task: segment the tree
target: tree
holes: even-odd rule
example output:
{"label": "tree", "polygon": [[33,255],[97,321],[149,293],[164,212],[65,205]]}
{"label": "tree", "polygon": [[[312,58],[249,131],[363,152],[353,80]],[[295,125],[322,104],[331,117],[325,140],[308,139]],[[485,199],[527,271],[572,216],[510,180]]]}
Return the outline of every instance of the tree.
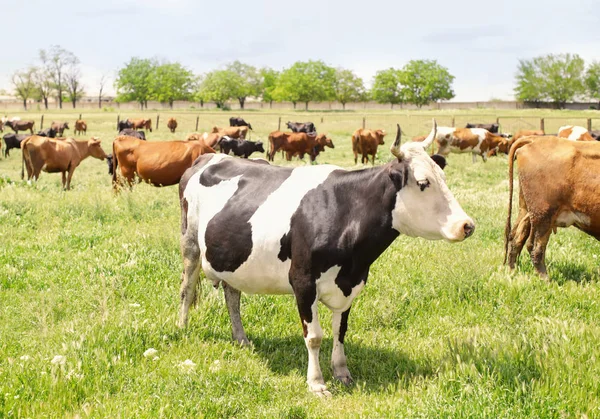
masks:
{"label": "tree", "polygon": [[360,101],[364,96],[365,90],[363,80],[354,74],[351,70],[341,69],[337,69],[335,75],[334,92],[335,90],[335,99],[342,104],[344,111],[346,103],[354,101]]}
{"label": "tree", "polygon": [[66,84],[65,77],[69,67],[78,64],[79,60],[77,58],[72,52],[68,51],[57,45],[52,45],[48,51],[42,49],[39,53],[43,66],[53,83],[53,87],[56,92],[60,110],[62,109],[63,95],[66,89]]}
{"label": "tree", "polygon": [[262,77],[262,98],[263,102],[268,102],[271,109],[273,100],[274,102],[274,97],[273,93],[277,86],[277,81],[279,76],[279,72],[270,68],[266,67],[259,70]]}
{"label": "tree", "polygon": [[151,99],[152,87],[152,80],[154,76],[155,69],[157,66],[155,60],[145,59],[141,59],[134,57],[122,68],[118,72],[115,82],[115,86],[117,90],[116,102],[124,102],[135,101],[139,103],[142,110],[147,106],[147,102]]}
{"label": "tree", "polygon": [[309,61],[307,62],[296,62],[288,69],[283,70],[277,81],[277,86],[274,90],[274,97],[278,100],[283,100],[292,102],[295,110],[297,102],[304,102],[306,110],[310,101],[320,101],[329,100],[334,98],[335,70],[321,61]]}
{"label": "tree", "polygon": [[237,87],[234,95],[238,100],[242,109],[244,109],[244,105],[247,97],[251,96],[256,97],[260,95],[262,88],[262,78],[260,72],[254,67],[236,60],[232,63],[228,65],[226,69],[236,74]]}
{"label": "tree", "polygon": [[102,102],[103,92],[106,84],[108,80],[108,74],[104,72],[98,81],[99,92],[98,95],[98,101],[99,109],[103,108],[102,107]]}
{"label": "tree", "polygon": [[27,100],[35,93],[36,87],[35,83],[34,76],[36,70],[33,66],[29,68],[24,70],[19,70],[14,73],[11,78],[11,81],[14,87],[15,95],[23,100],[23,104],[25,111],[27,108]]}
{"label": "tree", "polygon": [[34,74],[34,79],[35,85],[39,99],[43,101],[46,110],[48,108],[48,99],[51,95],[53,91],[53,84],[52,79],[50,75],[45,67],[37,68]]}
{"label": "tree", "polygon": [[168,103],[171,109],[175,100],[186,100],[191,98],[194,80],[193,74],[179,63],[164,63],[156,67],[154,71],[154,76],[151,85],[151,96],[155,99],[162,103]]}
{"label": "tree", "polygon": [[551,100],[559,108],[563,108],[567,101],[571,101],[585,92],[583,80],[584,66],[584,60],[576,54],[561,54],[557,55],[549,54],[548,55],[536,57],[531,60],[520,60],[516,76],[517,84],[515,90],[517,98],[521,100]]}
{"label": "tree", "polygon": [[236,96],[237,90],[237,84],[239,81],[239,76],[235,73],[229,70],[216,70],[206,74],[200,88],[200,95],[207,101],[215,102],[218,108],[222,109],[228,100]]}
{"label": "tree", "polygon": [[73,63],[65,74],[66,88],[70,101],[72,102],[73,108],[76,108],[76,103],[84,94],[83,85],[81,81],[81,74],[80,70],[78,66],[78,60]]}
{"label": "tree", "polygon": [[454,78],[449,72],[448,69],[440,65],[434,60],[411,60],[402,69],[400,75],[400,81],[403,86],[405,100],[416,105],[420,108],[424,105],[441,100],[447,100],[451,99],[455,96],[451,86]]}
{"label": "tree", "polygon": [[376,73],[371,91],[371,95],[373,99],[380,103],[390,103],[392,110],[395,104],[400,104],[406,102],[406,93],[401,84],[401,73],[398,69],[390,68],[388,69],[379,71]]}
{"label": "tree", "polygon": [[594,61],[589,67],[586,73],[585,78],[585,85],[587,92],[588,96],[592,99],[598,100],[598,108],[600,111],[600,61]]}

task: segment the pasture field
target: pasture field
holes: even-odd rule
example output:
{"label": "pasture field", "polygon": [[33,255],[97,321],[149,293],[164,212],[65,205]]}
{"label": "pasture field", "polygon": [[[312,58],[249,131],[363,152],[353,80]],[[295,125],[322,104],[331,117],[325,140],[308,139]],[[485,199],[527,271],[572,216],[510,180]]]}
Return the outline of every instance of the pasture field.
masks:
{"label": "pasture field", "polygon": [[[355,385],[348,387],[333,382],[329,365],[332,346],[330,312],[321,305],[320,316],[325,335],[320,362],[333,398],[321,399],[309,394],[306,384],[307,353],[293,296],[242,296],[242,317],[252,348],[234,346],[222,290],[215,290],[208,281],[201,282],[200,298],[186,330],[177,329],[181,259],[179,249],[180,214],[177,187],[156,188],[143,184],[114,196],[105,163],[88,157],[75,171],[70,192],[61,191],[60,175],[43,173],[38,183],[30,185],[20,180],[21,152],[13,149],[9,159],[0,159],[0,417],[270,417],[293,418],[334,417],[600,417],[600,244],[575,229],[563,229],[551,238],[547,253],[550,283],[536,277],[525,251],[514,275],[503,266],[503,238],[508,196],[506,155],[473,164],[469,155],[451,155],[446,170],[448,185],[477,226],[474,235],[463,243],[452,244],[400,236],[372,267],[367,285],[352,307],[345,348]],[[330,133],[336,148],[318,156],[318,163],[331,163],[355,169],[349,135],[361,125],[361,113],[298,113],[284,115],[282,119],[313,120],[319,131]],[[408,136],[429,132],[431,112],[367,114],[367,126],[390,131],[376,164],[389,161],[395,121],[400,121]],[[88,136],[100,136],[107,154],[115,134],[116,112],[87,112]],[[150,140],[182,138],[192,130],[197,113],[174,113],[182,129],[173,136],[166,129],[167,112],[161,112],[161,130],[148,135]],[[277,128],[277,115],[265,112],[243,112],[255,128],[254,140]],[[200,132],[240,114],[236,112],[200,113]],[[564,117],[559,123],[596,116],[594,112],[548,112],[544,115]],[[51,119],[74,121],[78,112],[46,112],[46,127]],[[511,113],[523,125],[540,112]],[[476,112],[455,113],[457,126]],[[156,112],[139,112],[121,116],[137,117]],[[143,355],[150,347],[158,351],[152,356]]]}

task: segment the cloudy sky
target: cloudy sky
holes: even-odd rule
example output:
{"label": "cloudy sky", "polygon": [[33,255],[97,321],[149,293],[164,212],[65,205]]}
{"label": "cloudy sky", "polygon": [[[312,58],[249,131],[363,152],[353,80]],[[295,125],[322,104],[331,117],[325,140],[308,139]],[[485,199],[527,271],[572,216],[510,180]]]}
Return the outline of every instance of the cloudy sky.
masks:
{"label": "cloudy sky", "polygon": [[600,59],[600,8],[595,0],[510,0],[489,2],[470,0],[440,1],[329,0],[293,2],[270,0],[255,1],[139,0],[100,1],[78,0],[22,0],[3,2],[3,53],[0,62],[0,87],[11,91],[10,76],[14,71],[36,63],[39,49],[58,44],[80,58],[87,93],[95,93],[100,76],[106,72],[114,79],[115,71],[133,56],[178,61],[198,74],[218,68],[236,59],[254,65],[282,69],[299,60],[320,59],[331,65],[352,69],[369,84],[377,70],[392,67],[401,67],[410,59],[436,59],[456,77],[454,87],[457,101],[486,100],[493,98],[512,99],[514,75],[518,59],[549,53],[579,53],[587,62]]}

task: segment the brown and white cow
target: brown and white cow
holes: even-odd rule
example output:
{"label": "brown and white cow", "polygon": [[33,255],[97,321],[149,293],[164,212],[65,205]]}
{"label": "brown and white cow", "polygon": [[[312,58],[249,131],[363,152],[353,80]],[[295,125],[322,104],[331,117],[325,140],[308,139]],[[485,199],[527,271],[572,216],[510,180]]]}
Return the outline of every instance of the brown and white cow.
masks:
{"label": "brown and white cow", "polygon": [[248,132],[248,126],[229,127],[225,127],[221,128],[214,126],[211,133],[217,133],[223,136],[227,136],[232,138],[241,139],[245,139]]}
{"label": "brown and white cow", "polygon": [[374,161],[377,151],[379,145],[384,145],[384,138],[386,134],[384,130],[379,129],[375,130],[364,129],[360,128],[355,131],[352,137],[352,147],[354,155],[355,164],[357,164],[357,159],[359,154],[362,154],[361,163],[368,163],[370,154],[372,157],[372,163],[374,166]]}
{"label": "brown and white cow", "polygon": [[[509,156],[509,198],[508,215],[505,230],[505,262],[513,270],[525,242],[535,269],[543,277],[548,277],[545,262],[545,252],[551,233],[559,227],[573,226],[600,240],[600,177],[591,175],[600,173],[600,145],[596,142],[577,142],[551,136],[529,136],[516,141],[511,148]],[[513,170],[515,157],[517,161],[519,181],[519,214],[511,231],[511,222],[513,191]]]}
{"label": "brown and white cow", "polygon": [[74,133],[78,135],[85,134],[87,133],[87,123],[83,120],[76,120],[75,124]]}
{"label": "brown and white cow", "polygon": [[571,141],[595,141],[595,140],[585,127],[578,126],[568,125],[560,127],[557,136],[560,138],[564,138]]}
{"label": "brown and white cow", "polygon": [[131,124],[131,126],[122,128],[140,129],[144,129],[148,131],[152,132],[152,125],[151,120],[150,118],[144,119],[146,118],[142,118],[140,119],[130,119],[126,120]]}
{"label": "brown and white cow", "polygon": [[493,134],[486,130],[481,128],[466,128],[444,127],[439,127],[437,133],[436,139],[439,147],[438,153],[446,157],[448,156],[450,152],[457,153],[472,153],[474,162],[476,155],[480,155],[485,163],[489,153],[496,150],[506,153],[509,151],[509,140],[499,135]]}
{"label": "brown and white cow", "polygon": [[199,141],[178,141],[150,142],[127,136],[118,136],[113,143],[113,157],[114,161],[113,180],[113,187],[116,191],[122,183],[118,176],[119,165],[122,176],[131,187],[137,175],[142,180],[155,186],[169,186],[178,183],[185,170],[189,168],[197,157],[206,153],[215,153],[215,150]]}
{"label": "brown and white cow", "polygon": [[[103,160],[107,157],[101,146],[101,142],[98,138],[94,137],[86,141],[77,141],[71,138],[59,138],[53,139],[34,135],[22,141],[21,145],[22,151],[22,164],[26,167],[28,175],[28,180],[32,178],[37,181],[42,170],[48,173],[55,173],[60,172],[62,175],[62,182],[63,188],[69,190],[71,181],[74,171],[81,161],[90,156]],[[24,169],[22,166],[21,178],[24,179]]]}
{"label": "brown and white cow", "polygon": [[213,148],[217,147],[219,141],[223,136],[218,133],[210,133],[204,132],[203,134],[195,133],[190,134],[186,137],[185,141],[201,141],[207,146]]}
{"label": "brown and white cow", "polygon": [[175,133],[175,131],[178,125],[178,124],[176,120],[177,119],[170,117],[167,123],[167,126],[172,133]]}

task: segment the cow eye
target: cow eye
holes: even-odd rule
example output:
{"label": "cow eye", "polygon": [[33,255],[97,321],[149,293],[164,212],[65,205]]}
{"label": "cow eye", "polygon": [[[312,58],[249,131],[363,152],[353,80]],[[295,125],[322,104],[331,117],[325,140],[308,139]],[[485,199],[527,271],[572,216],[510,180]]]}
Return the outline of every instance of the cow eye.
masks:
{"label": "cow eye", "polygon": [[423,180],[417,181],[418,186],[419,186],[421,191],[423,191],[430,186],[430,184],[429,180],[425,179],[427,180]]}

